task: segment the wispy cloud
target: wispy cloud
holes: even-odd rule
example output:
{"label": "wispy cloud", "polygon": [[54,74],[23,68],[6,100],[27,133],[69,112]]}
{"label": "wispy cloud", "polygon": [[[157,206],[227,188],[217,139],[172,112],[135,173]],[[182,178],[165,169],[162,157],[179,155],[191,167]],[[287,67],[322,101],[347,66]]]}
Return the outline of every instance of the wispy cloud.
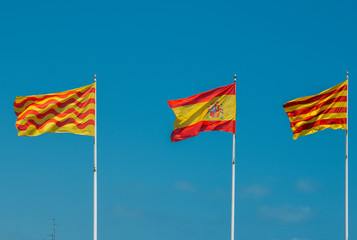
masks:
{"label": "wispy cloud", "polygon": [[113,211],[115,215],[130,218],[138,218],[143,216],[143,211],[139,209],[131,209],[119,206],[120,205],[116,205],[115,207],[114,205],[114,209]]}
{"label": "wispy cloud", "polygon": [[210,191],[206,192],[202,191],[194,186],[191,182],[184,180],[180,181],[177,181],[173,183],[173,188],[177,190],[182,192],[194,194],[204,198],[213,199],[225,197],[229,196],[228,195],[228,193],[224,190],[220,188],[214,187],[216,188],[211,188]]}
{"label": "wispy cloud", "polygon": [[261,198],[270,194],[271,191],[270,188],[262,185],[256,184],[252,184],[254,185],[247,186],[242,188],[241,192],[239,193],[239,197],[242,198]]}
{"label": "wispy cloud", "polygon": [[309,238],[305,238],[293,237],[294,238],[281,239],[275,238],[271,240],[311,240]]}
{"label": "wispy cloud", "polygon": [[13,240],[22,239],[23,237],[20,233],[14,232],[3,232],[5,233],[0,233],[0,240]]}
{"label": "wispy cloud", "polygon": [[316,183],[316,182],[305,180],[307,179],[299,179],[296,183],[297,188],[300,190],[304,192],[313,192],[317,189],[319,184]]}
{"label": "wispy cloud", "polygon": [[304,206],[282,205],[284,206],[263,206],[258,210],[258,214],[262,217],[275,220],[280,222],[283,223],[292,223],[301,222],[310,219],[313,215],[313,213],[309,206]]}
{"label": "wispy cloud", "polygon": [[177,181],[173,184],[175,189],[185,192],[193,193],[197,193],[197,191],[195,187],[188,181]]}

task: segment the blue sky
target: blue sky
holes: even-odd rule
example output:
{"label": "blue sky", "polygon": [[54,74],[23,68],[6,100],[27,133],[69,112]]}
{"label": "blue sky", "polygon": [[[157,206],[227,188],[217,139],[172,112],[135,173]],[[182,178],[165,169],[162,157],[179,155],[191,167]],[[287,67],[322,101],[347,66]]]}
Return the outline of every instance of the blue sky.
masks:
{"label": "blue sky", "polygon": [[58,92],[90,84],[93,80],[93,74],[97,74],[98,128],[98,239],[199,240],[230,239],[231,134],[223,132],[204,132],[197,137],[171,144],[170,137],[175,117],[166,101],[185,97],[233,82],[233,73],[238,75],[237,95],[236,240],[321,240],[344,239],[344,131],[328,129],[294,141],[287,117],[282,107],[285,102],[299,97],[316,94],[345,80],[345,71],[350,70],[350,179],[350,240],[357,237],[357,192],[356,188],[357,176],[355,124],[356,87],[354,83],[356,68],[356,1],[175,1],[65,1],[8,1],[0,7],[2,102],[0,152],[2,168],[0,179],[1,194],[0,203],[1,209],[0,240],[21,240],[50,239],[51,228],[49,218],[57,218],[57,240],[92,239],[92,189],[93,141],[91,137],[68,134],[46,134],[36,137],[16,137],[15,116],[12,105],[16,96]]}

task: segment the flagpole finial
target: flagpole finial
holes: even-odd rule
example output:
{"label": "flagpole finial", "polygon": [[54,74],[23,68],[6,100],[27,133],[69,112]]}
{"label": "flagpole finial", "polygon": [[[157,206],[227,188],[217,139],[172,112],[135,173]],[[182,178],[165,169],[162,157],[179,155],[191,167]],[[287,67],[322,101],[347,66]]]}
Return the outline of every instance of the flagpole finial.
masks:
{"label": "flagpole finial", "polygon": [[235,74],[233,75],[234,81],[235,83],[236,81],[237,75]]}
{"label": "flagpole finial", "polygon": [[94,82],[96,82],[96,79],[97,77],[95,73],[93,77],[94,78]]}

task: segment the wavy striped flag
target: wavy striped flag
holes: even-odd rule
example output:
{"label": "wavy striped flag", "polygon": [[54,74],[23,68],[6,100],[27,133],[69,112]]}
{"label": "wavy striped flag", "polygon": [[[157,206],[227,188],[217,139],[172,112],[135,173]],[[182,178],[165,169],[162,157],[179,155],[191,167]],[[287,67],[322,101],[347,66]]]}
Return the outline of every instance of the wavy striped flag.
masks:
{"label": "wavy striped flag", "polygon": [[347,130],[347,92],[348,82],[346,81],[316,95],[296,99],[288,102],[283,105],[284,109],[288,116],[291,124],[291,128],[293,132],[293,139],[296,139],[301,136],[308,135],[327,128],[336,129],[343,129]]}
{"label": "wavy striped flag", "polygon": [[196,136],[202,131],[223,131],[235,133],[236,98],[235,91],[235,83],[233,84],[221,87],[183,99],[168,101],[169,106],[171,107],[176,116],[174,126],[174,130],[171,135],[171,141],[174,142],[180,141],[188,138]]}
{"label": "wavy striped flag", "polygon": [[17,115],[16,127],[18,131],[18,136],[36,136],[45,133],[70,133],[94,136],[95,112],[95,83],[90,85],[75,89],[57,93],[42,95],[36,95],[21,97],[16,97],[14,105],[15,114]]}

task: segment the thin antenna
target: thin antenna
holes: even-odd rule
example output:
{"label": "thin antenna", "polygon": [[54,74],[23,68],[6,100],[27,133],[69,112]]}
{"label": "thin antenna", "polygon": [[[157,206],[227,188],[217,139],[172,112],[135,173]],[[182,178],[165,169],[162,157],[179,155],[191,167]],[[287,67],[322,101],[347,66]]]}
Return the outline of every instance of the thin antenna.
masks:
{"label": "thin antenna", "polygon": [[53,218],[48,220],[54,221],[53,222],[52,226],[53,224],[53,228],[52,231],[53,229],[53,234],[48,235],[52,237],[52,240],[56,240],[55,235],[56,237],[55,233],[56,235],[56,226],[59,225],[55,223],[55,218]]}
{"label": "thin antenna", "polygon": [[50,238],[53,240],[54,239],[54,235],[52,234],[47,235],[52,237]]}

